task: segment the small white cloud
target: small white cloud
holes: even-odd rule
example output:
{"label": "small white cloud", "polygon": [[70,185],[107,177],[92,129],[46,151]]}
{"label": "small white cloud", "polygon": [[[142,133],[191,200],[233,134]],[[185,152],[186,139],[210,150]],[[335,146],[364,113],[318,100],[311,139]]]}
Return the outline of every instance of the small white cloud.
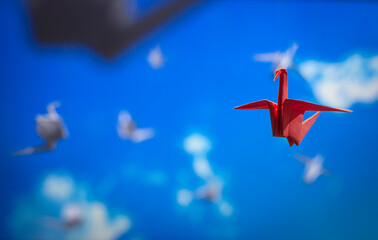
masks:
{"label": "small white cloud", "polygon": [[211,146],[210,141],[204,136],[200,134],[196,133],[187,137],[184,141],[184,150],[190,154],[197,155],[201,155],[205,154],[210,150]]}
{"label": "small white cloud", "polygon": [[[169,180],[169,177],[167,173],[161,169],[147,169],[141,165],[136,163],[129,163],[124,166],[123,175],[127,180],[137,181],[146,185],[150,186],[159,187],[163,186],[167,184]],[[112,182],[116,181],[117,180],[113,179]]]}
{"label": "small white cloud", "polygon": [[68,199],[73,193],[75,189],[74,190],[74,185],[73,181],[70,177],[66,176],[61,176],[52,174],[48,176],[47,176],[44,182],[43,183],[42,191],[45,197],[53,200],[62,201]]}
{"label": "small white cloud", "polygon": [[193,198],[193,193],[191,191],[184,189],[180,190],[179,190],[177,194],[177,201],[179,205],[183,206],[187,206],[192,202]]}
{"label": "small white cloud", "polygon": [[194,157],[193,163],[193,167],[194,171],[197,175],[198,176],[204,179],[209,179],[209,178],[214,176],[213,172],[209,163],[207,159],[206,158],[201,156],[202,157]]}
{"label": "small white cloud", "polygon": [[227,217],[231,216],[233,213],[233,208],[229,203],[222,201],[224,202],[222,202],[218,205],[220,213],[224,216]]}
{"label": "small white cloud", "polygon": [[161,186],[165,185],[168,181],[168,177],[166,173],[164,171],[160,170],[154,170],[150,171],[146,171],[144,176],[145,180],[144,180],[146,184],[154,186]]}
{"label": "small white cloud", "polygon": [[158,69],[164,66],[165,60],[165,58],[162,53],[161,50],[160,46],[159,45],[152,49],[151,49],[147,57],[147,60],[151,67],[155,69]]}
{"label": "small white cloud", "polygon": [[378,56],[366,58],[358,54],[354,54],[348,58],[344,62],[334,63],[328,63],[311,60],[302,63],[299,67],[300,72],[310,84],[313,90],[315,97],[322,103],[330,106],[347,108],[357,102],[364,103],[372,103],[378,99]]}

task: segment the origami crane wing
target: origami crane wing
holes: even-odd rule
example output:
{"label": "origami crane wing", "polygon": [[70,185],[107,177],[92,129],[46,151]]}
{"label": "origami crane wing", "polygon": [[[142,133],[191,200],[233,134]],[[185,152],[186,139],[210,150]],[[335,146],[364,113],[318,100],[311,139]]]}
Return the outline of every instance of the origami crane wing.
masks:
{"label": "origami crane wing", "polygon": [[240,106],[233,108],[236,109],[245,109],[243,110],[252,109],[269,109],[270,115],[271,124],[272,128],[273,135],[275,134],[277,114],[277,110],[278,106],[277,104],[268,100],[261,100],[259,101],[250,103]]}
{"label": "origami crane wing", "polygon": [[335,108],[324,106],[303,101],[290,99],[286,99],[284,103],[284,108],[288,110],[300,109],[304,111],[324,111],[343,112],[353,112],[350,110],[338,108]]}
{"label": "origami crane wing", "polygon": [[119,113],[118,120],[119,122],[123,124],[128,124],[132,122],[132,119],[130,114],[126,111],[122,111]]}
{"label": "origami crane wing", "polygon": [[268,100],[262,100],[254,102],[239,106],[238,106],[233,109],[241,109],[245,110],[256,109],[269,109],[271,107],[275,108],[277,105],[277,104]]}
{"label": "origami crane wing", "polygon": [[155,133],[153,129],[151,128],[146,128],[142,129],[135,129],[131,135],[131,140],[138,143],[149,139],[153,137]]}
{"label": "origami crane wing", "polygon": [[[328,107],[307,102],[298,100],[286,99],[284,102],[284,116],[282,124],[283,134],[284,136],[288,136],[290,140],[294,142],[297,146],[302,141],[304,137],[312,126],[321,112],[323,111],[346,112],[352,112],[352,111],[344,109]],[[316,113],[304,121],[303,120],[303,116],[306,111],[318,111]]]}

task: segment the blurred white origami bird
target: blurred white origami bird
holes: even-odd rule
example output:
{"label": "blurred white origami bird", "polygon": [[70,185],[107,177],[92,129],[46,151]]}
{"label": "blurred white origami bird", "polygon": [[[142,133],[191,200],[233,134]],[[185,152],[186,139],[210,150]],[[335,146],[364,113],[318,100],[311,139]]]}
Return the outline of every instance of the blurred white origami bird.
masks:
{"label": "blurred white origami bird", "polygon": [[256,61],[265,62],[271,62],[273,63],[273,67],[272,69],[273,73],[278,69],[284,68],[287,69],[291,68],[292,69],[296,70],[296,67],[294,61],[294,55],[295,55],[298,48],[298,46],[295,42],[293,45],[284,52],[277,51],[272,53],[255,54],[254,56],[254,60]]}
{"label": "blurred white origami bird", "polygon": [[118,127],[117,125],[118,134],[121,138],[130,140],[138,143],[149,139],[153,137],[154,135],[154,130],[151,128],[137,128],[137,126],[135,122],[127,111],[122,111],[119,113],[118,120]]}
{"label": "blurred white origami bird", "polygon": [[324,158],[320,155],[317,155],[312,159],[308,157],[300,155],[296,155],[297,160],[305,164],[305,170],[303,176],[303,181],[308,184],[310,184],[314,182],[320,175],[329,175],[329,172],[325,169],[323,167]]}

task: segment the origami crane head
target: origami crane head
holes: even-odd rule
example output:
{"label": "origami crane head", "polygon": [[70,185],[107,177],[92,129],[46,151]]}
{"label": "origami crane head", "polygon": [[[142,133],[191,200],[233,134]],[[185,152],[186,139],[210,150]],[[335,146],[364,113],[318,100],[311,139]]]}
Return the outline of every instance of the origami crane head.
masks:
{"label": "origami crane head", "polygon": [[279,69],[275,71],[274,80],[272,81],[276,81],[277,79],[278,78],[285,73],[283,72],[286,72],[286,69]]}

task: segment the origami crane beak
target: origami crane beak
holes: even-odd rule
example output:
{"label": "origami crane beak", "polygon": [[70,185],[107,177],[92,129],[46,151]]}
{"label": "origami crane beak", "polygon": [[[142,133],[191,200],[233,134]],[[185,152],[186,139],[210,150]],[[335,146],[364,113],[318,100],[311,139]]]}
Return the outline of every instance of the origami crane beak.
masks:
{"label": "origami crane beak", "polygon": [[282,72],[286,72],[286,70],[284,69],[277,69],[275,72],[274,81],[280,76]]}

